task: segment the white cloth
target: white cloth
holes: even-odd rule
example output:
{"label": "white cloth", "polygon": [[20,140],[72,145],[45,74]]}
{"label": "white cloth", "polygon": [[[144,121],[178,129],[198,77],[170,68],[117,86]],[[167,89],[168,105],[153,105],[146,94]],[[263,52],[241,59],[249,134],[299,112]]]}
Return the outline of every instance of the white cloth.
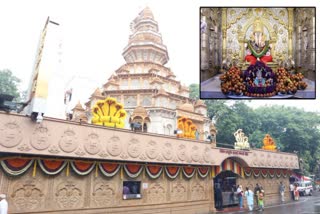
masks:
{"label": "white cloth", "polygon": [[290,184],[290,191],[294,191],[294,185],[292,184]]}
{"label": "white cloth", "polygon": [[2,199],[0,202],[0,214],[7,214],[8,212],[8,204],[6,200],[7,199]]}

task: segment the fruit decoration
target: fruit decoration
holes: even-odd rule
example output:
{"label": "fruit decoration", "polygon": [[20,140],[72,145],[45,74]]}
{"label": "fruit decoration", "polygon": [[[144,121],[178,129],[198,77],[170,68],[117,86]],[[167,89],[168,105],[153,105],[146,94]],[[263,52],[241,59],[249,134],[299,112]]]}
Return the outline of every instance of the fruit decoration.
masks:
{"label": "fruit decoration", "polygon": [[221,84],[221,90],[224,94],[229,95],[234,95],[241,96],[243,95],[251,97],[269,97],[277,95],[290,95],[294,94],[299,90],[304,90],[308,85],[303,80],[304,76],[300,73],[295,74],[291,74],[283,68],[278,68],[276,72],[273,72],[271,68],[265,65],[264,63],[257,61],[255,65],[251,65],[243,72],[237,67],[231,67],[229,71],[224,74],[220,76]]}

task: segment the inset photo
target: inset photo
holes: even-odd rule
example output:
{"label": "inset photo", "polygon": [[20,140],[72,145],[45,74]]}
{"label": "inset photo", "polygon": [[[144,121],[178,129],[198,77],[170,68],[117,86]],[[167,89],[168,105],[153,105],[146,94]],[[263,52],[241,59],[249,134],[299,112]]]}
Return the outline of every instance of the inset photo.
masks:
{"label": "inset photo", "polygon": [[278,8],[274,7],[260,8],[234,8],[200,7],[200,99],[286,99],[291,98],[316,99],[316,11],[315,7],[296,8]]}

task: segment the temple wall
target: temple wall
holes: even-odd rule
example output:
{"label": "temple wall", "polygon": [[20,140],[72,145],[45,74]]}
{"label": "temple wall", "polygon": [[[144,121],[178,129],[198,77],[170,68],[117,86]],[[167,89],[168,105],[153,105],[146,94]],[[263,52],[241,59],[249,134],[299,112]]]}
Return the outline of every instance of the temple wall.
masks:
{"label": "temple wall", "polygon": [[[65,170],[56,176],[50,176],[43,174],[39,169],[34,177],[32,175],[33,171],[29,169],[28,173],[18,177],[10,177],[1,172],[0,185],[0,191],[7,193],[10,213],[96,213],[162,213],[174,213],[178,214],[207,213],[213,209],[213,188],[210,176],[202,179],[195,176],[189,180],[179,175],[174,181],[165,176],[152,180],[148,176],[142,175],[135,179],[133,179],[141,182],[142,199],[134,199],[122,200],[122,182],[128,180],[133,180],[124,175],[122,180],[121,173],[117,173],[113,178],[106,178],[101,175],[97,175],[93,172],[86,176],[79,176],[71,172],[68,177]],[[147,184],[147,188],[143,188],[143,184]]]}

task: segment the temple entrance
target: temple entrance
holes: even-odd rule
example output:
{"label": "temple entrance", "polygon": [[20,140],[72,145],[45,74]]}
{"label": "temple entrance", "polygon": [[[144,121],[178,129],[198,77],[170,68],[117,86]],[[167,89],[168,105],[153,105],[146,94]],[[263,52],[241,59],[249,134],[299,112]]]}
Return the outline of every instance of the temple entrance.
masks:
{"label": "temple entrance", "polygon": [[[237,178],[240,176],[235,173],[231,171],[227,170],[228,171],[223,171],[217,175],[214,179],[215,207],[217,209],[221,208],[221,204],[220,206],[219,203],[223,203],[222,204],[222,207],[237,206],[239,202],[238,201],[237,192],[236,194],[237,188]],[[218,200],[222,199],[222,202],[220,201]]]}

